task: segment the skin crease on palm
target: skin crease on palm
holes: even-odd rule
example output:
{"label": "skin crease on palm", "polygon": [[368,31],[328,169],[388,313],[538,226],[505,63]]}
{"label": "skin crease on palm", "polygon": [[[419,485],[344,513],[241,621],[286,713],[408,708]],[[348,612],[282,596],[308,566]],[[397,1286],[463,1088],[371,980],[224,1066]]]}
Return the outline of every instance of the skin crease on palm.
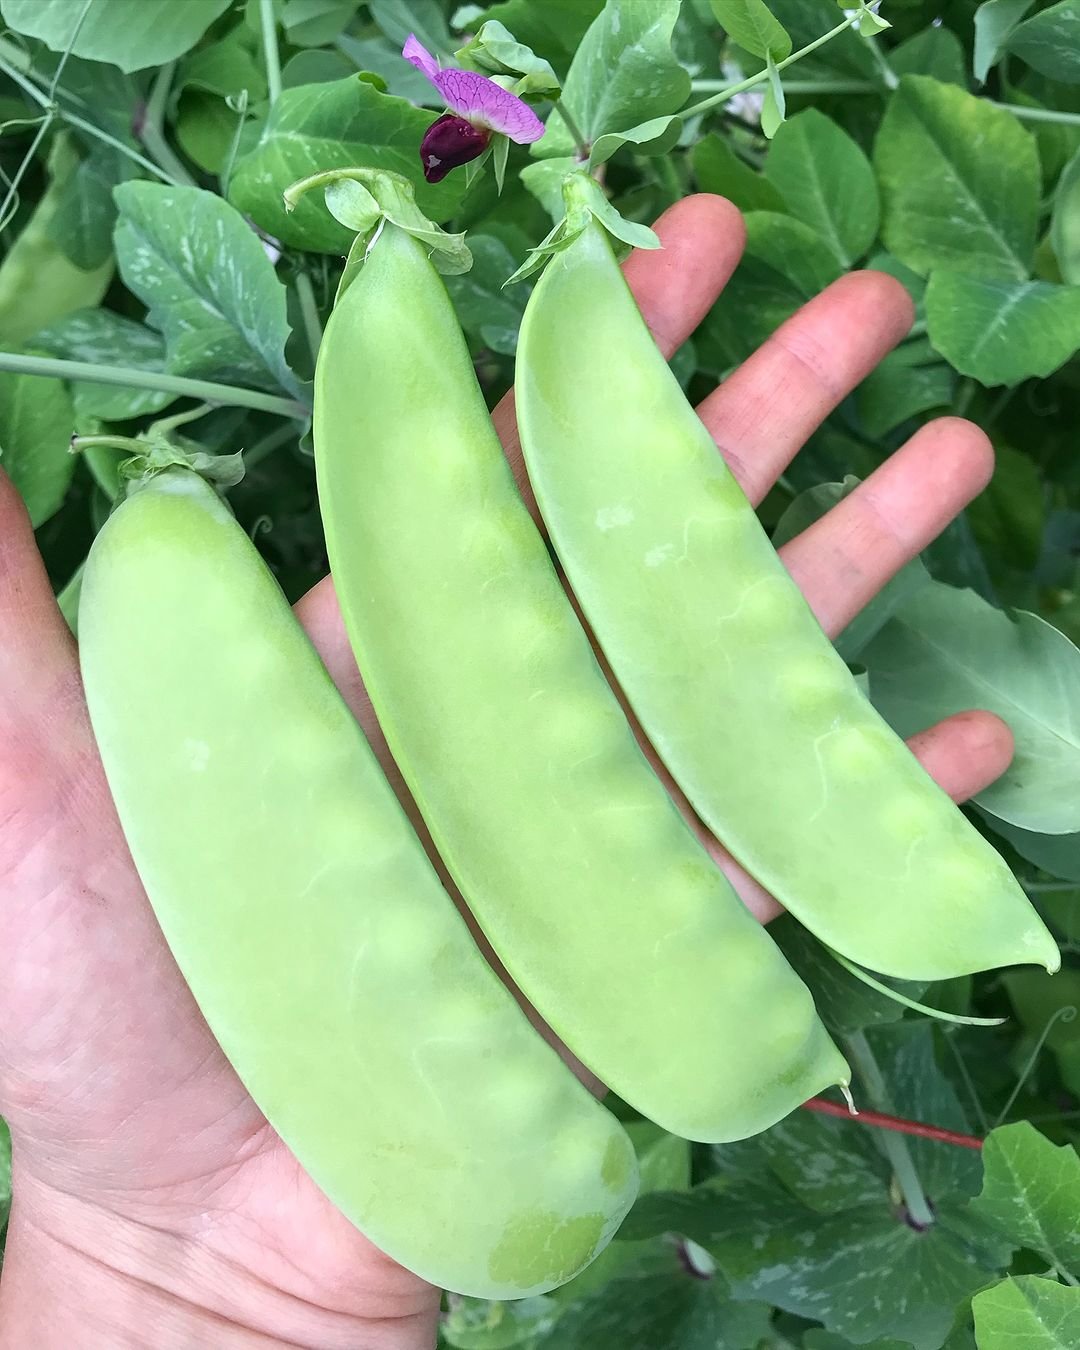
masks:
{"label": "skin crease on palm", "polygon": [[[0,1298],[0,1346],[129,1345],[302,1346],[430,1350],[439,1295],[374,1249],[322,1197],[276,1138],[223,1059],[169,956],[126,850],[98,761],[82,699],[75,646],[57,609],[20,501],[0,473],[0,1063],[0,1113],[10,1121],[14,1147],[14,1203]],[[911,302],[897,282],[880,273],[845,276],[805,307],[701,405],[699,412],[751,500],[759,502],[815,427],[906,333],[912,321]],[[944,418],[924,427],[853,494],[784,548],[782,557],[826,630],[835,634],[983,488],[992,473],[992,452],[982,432],[963,420]],[[740,214],[723,199],[702,195],[679,202],[656,225],[665,248],[628,259],[625,273],[660,346],[669,354],[695,329],[737,264],[744,238]],[[925,767],[956,800],[964,800],[1003,773],[1013,752],[1009,729],[990,714],[972,711],[922,733],[911,745]],[[297,614],[399,788],[357,672],[328,578],[296,605]],[[755,913],[765,920],[778,908],[710,839],[710,848]],[[493,415],[519,483],[524,476],[509,397]]]}

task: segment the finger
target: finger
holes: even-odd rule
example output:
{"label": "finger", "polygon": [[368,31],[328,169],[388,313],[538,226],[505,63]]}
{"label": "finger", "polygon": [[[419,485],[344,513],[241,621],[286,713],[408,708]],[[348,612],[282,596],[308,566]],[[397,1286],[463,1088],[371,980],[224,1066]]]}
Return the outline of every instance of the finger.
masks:
{"label": "finger", "polygon": [[913,321],[912,301],[901,284],[884,273],[868,271],[844,276],[804,306],[698,406],[698,412],[751,502],[759,503],[814,430],[906,334]]}
{"label": "finger", "polygon": [[[1008,768],[1013,752],[1013,736],[1004,722],[989,712],[970,711],[954,715],[911,738],[906,744],[928,773],[956,802],[964,802],[990,785]],[[783,912],[783,908],[702,826],[700,833],[707,850],[750,910],[761,922],[767,922]]]}
{"label": "finger", "polygon": [[[692,334],[716,300],[740,259],[745,241],[745,229],[740,211],[724,198],[709,194],[698,194],[679,201],[658,219],[654,227],[662,242],[661,250],[635,250],[623,266],[624,274],[647,323],[667,358]],[[539,515],[525,469],[516,424],[512,389],[498,405],[491,416],[512,470],[532,515],[539,521]]]}
{"label": "finger", "polygon": [[[54,600],[53,590],[40,556],[26,509],[10,478],[0,469],[0,722],[10,737],[17,727],[51,734],[74,709],[81,709],[82,701],[74,640]],[[65,745],[65,737],[58,735],[57,745]]]}
{"label": "finger", "polygon": [[981,429],[962,419],[949,417],[927,424],[854,491],[782,548],[779,553],[826,632],[835,637],[898,571],[929,545],[964,507],[986,487],[993,473],[993,448]]}

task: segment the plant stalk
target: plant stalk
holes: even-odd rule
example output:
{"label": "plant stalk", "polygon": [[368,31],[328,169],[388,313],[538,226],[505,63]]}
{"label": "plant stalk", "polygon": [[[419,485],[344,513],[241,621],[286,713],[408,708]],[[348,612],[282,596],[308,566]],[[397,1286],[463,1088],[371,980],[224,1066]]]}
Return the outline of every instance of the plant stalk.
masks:
{"label": "plant stalk", "polygon": [[812,1112],[875,1128],[951,1144],[977,1151],[982,1149],[983,1141],[976,1137],[880,1112],[860,1110],[857,1116],[853,1116],[846,1105],[821,1098],[812,1098],[803,1104],[803,1108]]}
{"label": "plant stalk", "polygon": [[[768,67],[747,79],[721,89],[710,97],[681,111],[680,116],[686,118],[699,114],[728,101],[737,94],[748,91],[768,81],[770,77]],[[795,52],[782,61],[775,63],[774,69],[779,72],[810,54],[853,26],[860,16],[860,11],[855,11],[844,21],[803,48]]]}
{"label": "plant stalk", "polygon": [[[894,1131],[884,1131],[880,1138],[881,1147],[891,1166],[912,1224],[922,1229],[931,1227],[936,1222],[910,1151],[902,1135]],[[864,1033],[856,1032],[845,1038],[845,1046],[876,1111],[887,1113],[890,1105],[886,1083]]]}
{"label": "plant stalk", "polygon": [[282,93],[282,75],[273,4],[273,0],[260,0],[260,15],[268,89],[269,101],[271,108]]}
{"label": "plant stalk", "polygon": [[0,351],[0,371],[51,377],[66,380],[80,380],[124,387],[146,389],[189,397],[214,405],[239,406],[271,413],[303,422],[310,416],[310,409],[297,401],[253,390],[132,368],[104,366],[83,362]]}
{"label": "plant stalk", "polygon": [[164,133],[164,117],[176,67],[175,61],[161,68],[154,81],[138,133],[139,137],[150,154],[170,176],[174,182],[187,186],[196,186],[196,182],[167,142]]}

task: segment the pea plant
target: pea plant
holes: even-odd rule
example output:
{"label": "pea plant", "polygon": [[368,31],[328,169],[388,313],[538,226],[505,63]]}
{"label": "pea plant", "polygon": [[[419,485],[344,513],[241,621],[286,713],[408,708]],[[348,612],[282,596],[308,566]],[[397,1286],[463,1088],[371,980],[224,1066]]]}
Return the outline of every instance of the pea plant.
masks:
{"label": "pea plant", "polygon": [[[406,942],[391,922],[372,938],[364,1004],[327,1008],[344,1030],[362,1013],[385,1060],[390,1117],[412,1090],[410,1049],[432,1007],[484,1000],[484,1037],[461,1034],[459,1072],[440,1086],[464,1135],[490,1140],[490,1188],[512,1222],[517,1203],[602,1215],[595,1233],[577,1229],[546,1271],[443,1300],[443,1350],[1006,1350],[1080,1345],[1080,275],[1080,0],[497,0],[185,0],[133,25],[128,0],[0,0],[0,461],[25,499],[63,612],[81,632],[88,699],[119,810],[154,868],[184,837],[226,830],[200,791],[177,795],[164,770],[180,713],[209,726],[245,771],[274,786],[281,850],[253,838],[229,887],[240,905],[284,876],[320,875],[321,837],[299,858],[287,846],[291,785],[257,721],[238,739],[208,692],[237,681],[236,644],[257,652],[276,623],[297,675],[278,701],[350,754],[356,783],[334,819],[396,839],[394,884],[431,913]],[[894,813],[872,822],[846,784],[858,765],[857,735],[834,767],[828,811],[793,825],[790,851],[763,880],[793,911],[760,931],[714,872],[681,898],[717,914],[716,959],[735,946],[758,981],[716,989],[708,943],[658,956],[645,918],[661,877],[698,875],[697,843],[670,823],[666,796],[638,754],[505,466],[485,413],[516,381],[522,447],[546,524],[621,685],[701,817],[767,871],[774,856],[766,808],[794,821],[821,768],[795,753],[805,728],[769,701],[754,644],[774,615],[797,693],[854,732],[910,734],[967,707],[998,712],[1017,742],[1012,767],[951,820],[910,757],[896,759]],[[809,440],[755,513],[687,413],[803,304],[853,268],[887,271],[911,292],[914,328]],[[997,452],[994,480],[830,645],[791,598],[774,550],[823,515],[930,419],[952,412],[982,426]],[[293,601],[325,574],[330,558],[350,634],[391,747],[443,853],[479,882],[466,898],[534,1002],[616,1091],[613,1120],[540,1048],[464,932],[324,670],[295,632],[272,576]],[[655,218],[692,191],[724,195],[745,213],[747,249],[724,294],[667,363],[649,341],[616,271],[611,245],[652,248]],[[572,755],[521,743],[575,785],[562,820],[525,809],[511,777],[485,779],[517,706],[505,629],[469,618],[477,594],[496,616],[540,612]],[[519,1176],[518,1134],[481,1097],[492,1043],[512,1071],[619,1160],[619,1185],[599,1200],[544,1155],[548,1116],[531,1118],[536,1168]],[[232,1054],[274,1068],[264,1088],[285,1137],[335,1136],[335,1112],[365,1119],[364,1093],[326,1062],[275,1060],[273,1026]],[[733,545],[672,592],[658,554],[646,589],[628,590],[624,571],[668,513],[684,521],[701,499],[732,520]],[[430,1197],[413,1196],[375,1237],[420,1268],[485,1179]],[[598,898],[582,881],[599,845],[576,850],[573,825],[618,793],[633,797],[651,841],[638,863],[615,841]],[[881,858],[953,829],[940,871],[866,895],[834,856],[847,819],[861,857]],[[178,682],[109,617],[152,612],[166,599],[182,641],[209,649],[206,689]],[[657,648],[691,670],[711,605],[740,616],[731,669],[671,692],[652,670]],[[223,1017],[255,1017],[225,913],[220,943],[183,951],[189,982],[229,993]],[[159,544],[144,571],[122,565],[126,540],[171,540],[175,521],[200,537],[202,571],[236,578],[219,612],[207,617],[196,574]],[[351,919],[328,892],[326,927],[316,933],[283,908],[277,961],[312,943],[327,964],[348,945]],[[434,938],[461,949],[455,982],[433,960],[423,1005],[382,957]],[[463,766],[492,825],[481,857],[433,760]],[[320,1173],[311,1172],[346,1213],[362,1215],[378,1185],[372,1163]],[[181,427],[185,453],[117,512],[133,446],[161,454]],[[755,779],[756,729],[768,721],[793,766],[767,804]],[[739,1085],[798,1021],[802,1040],[765,1101]],[[705,753],[725,724],[694,737],[712,705],[735,717],[738,781]],[[154,908],[176,951],[201,888],[194,875]],[[957,888],[980,894],[980,921],[945,937],[935,922]],[[603,932],[618,932],[621,965],[603,973],[607,1022],[588,1006]],[[441,678],[471,623],[474,654],[434,710],[422,690]],[[608,777],[579,775],[581,736],[606,737]],[[481,500],[505,535],[458,554]],[[378,431],[361,475],[351,441],[358,399]],[[565,937],[537,960],[527,918],[544,909]],[[402,1158],[439,1145],[431,1121],[416,1121]],[[0,1121],[0,1223],[10,1200],[10,1149]],[[653,489],[675,452],[694,468],[663,494]],[[665,997],[645,1006],[628,971],[646,969]],[[400,406],[404,375],[429,392],[431,408]],[[402,1152],[371,1116],[370,1155]],[[767,606],[741,607],[749,584],[765,584]],[[190,464],[227,489],[230,516]],[[437,406],[439,435],[414,434]],[[663,438],[641,408],[663,410]]]}

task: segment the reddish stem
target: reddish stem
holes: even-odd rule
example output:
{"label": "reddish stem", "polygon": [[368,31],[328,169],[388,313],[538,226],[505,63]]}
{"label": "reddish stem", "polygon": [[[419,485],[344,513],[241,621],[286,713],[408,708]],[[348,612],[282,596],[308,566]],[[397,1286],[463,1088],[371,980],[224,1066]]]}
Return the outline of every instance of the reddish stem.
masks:
{"label": "reddish stem", "polygon": [[852,1115],[847,1106],[820,1098],[813,1098],[803,1104],[803,1108],[817,1113],[866,1125],[955,1145],[978,1151],[983,1148],[983,1141],[973,1136],[869,1110],[860,1110],[857,1115]]}

